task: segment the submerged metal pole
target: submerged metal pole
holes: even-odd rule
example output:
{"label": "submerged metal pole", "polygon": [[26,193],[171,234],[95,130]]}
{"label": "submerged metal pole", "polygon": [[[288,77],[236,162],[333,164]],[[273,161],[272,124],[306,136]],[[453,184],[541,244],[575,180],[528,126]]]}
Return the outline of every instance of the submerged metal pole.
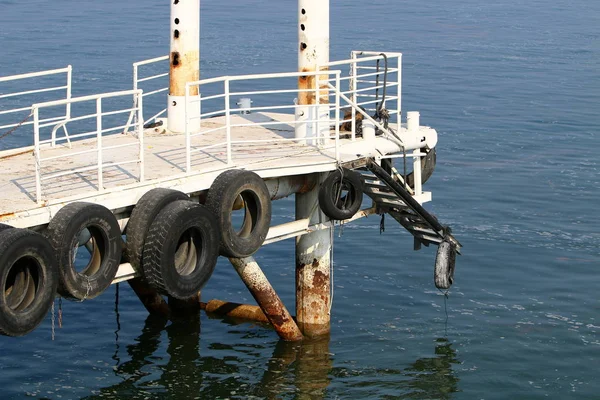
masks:
{"label": "submerged metal pole", "polygon": [[[169,131],[177,133],[184,133],[186,123],[185,100],[185,87],[187,82],[199,81],[200,72],[199,50],[200,36],[200,0],[171,0],[170,45],[170,64],[168,106],[167,117],[167,127]],[[200,122],[197,118],[190,121],[189,132],[199,131]],[[192,86],[189,94],[192,100],[199,100],[198,86]],[[199,102],[195,102],[188,112],[195,117],[199,116]]]}
{"label": "submerged metal pole", "polygon": [[[297,324],[305,337],[314,338],[328,335],[330,330],[330,292],[331,284],[330,280],[331,228],[310,233],[297,237],[296,242],[296,312]],[[310,218],[310,225],[329,220],[321,211],[318,204],[318,196],[319,186],[318,186],[310,192],[296,194],[296,219]]]}
{"label": "submerged metal pole", "polygon": [[252,256],[247,258],[228,258],[239,275],[278,334],[283,340],[292,341],[302,340],[303,337],[301,332],[281,300]]}
{"label": "submerged metal pole", "polygon": [[[298,325],[305,337],[312,338],[327,335],[330,330],[330,265],[331,237],[329,228],[304,235],[296,238],[296,316]],[[329,62],[329,0],[298,0],[299,57],[298,57],[299,72],[312,72]],[[299,107],[296,112],[297,121],[321,119],[321,110],[317,104],[327,104],[327,92],[319,89],[327,85],[326,76],[318,77],[301,76],[298,83],[299,91]],[[310,224],[328,221],[328,219],[321,211],[318,204],[318,194],[320,185],[316,185],[310,192],[296,194],[296,219],[310,218]],[[295,134],[297,138],[319,136],[315,124],[309,123],[297,124]],[[307,140],[307,144],[315,144],[315,141]],[[326,105],[324,109],[327,117],[328,109]],[[313,91],[302,92],[305,88]],[[322,179],[324,175],[316,175]],[[329,131],[328,124],[324,124]]]}

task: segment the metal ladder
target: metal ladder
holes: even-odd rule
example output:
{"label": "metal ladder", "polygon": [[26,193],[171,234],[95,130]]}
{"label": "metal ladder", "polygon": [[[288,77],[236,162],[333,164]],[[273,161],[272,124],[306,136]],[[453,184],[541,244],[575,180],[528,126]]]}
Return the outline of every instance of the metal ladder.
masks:
{"label": "metal ladder", "polygon": [[422,244],[428,246],[432,243],[438,245],[444,242],[449,242],[459,255],[462,246],[452,234],[449,227],[441,225],[437,218],[430,213],[417,202],[407,188],[401,183],[399,178],[395,178],[371,158],[367,161],[366,170],[361,171],[364,193],[371,197],[381,211],[389,214],[414,236],[415,240],[414,250],[419,250]]}

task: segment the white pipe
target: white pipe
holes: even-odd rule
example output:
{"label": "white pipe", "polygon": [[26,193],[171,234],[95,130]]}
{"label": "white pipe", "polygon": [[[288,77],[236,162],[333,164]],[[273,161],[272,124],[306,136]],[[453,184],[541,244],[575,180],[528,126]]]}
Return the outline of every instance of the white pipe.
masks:
{"label": "white pipe", "polygon": [[[196,114],[193,108],[186,113],[185,109],[186,97],[186,83],[199,80],[200,68],[199,54],[200,30],[200,0],[172,0],[171,4],[170,47],[170,80],[167,113],[167,127],[169,131],[183,134],[186,130],[186,117],[190,118]],[[199,119],[194,119],[187,127],[190,132],[199,131]],[[198,97],[199,91],[198,86],[191,86],[188,94],[192,99]]]}

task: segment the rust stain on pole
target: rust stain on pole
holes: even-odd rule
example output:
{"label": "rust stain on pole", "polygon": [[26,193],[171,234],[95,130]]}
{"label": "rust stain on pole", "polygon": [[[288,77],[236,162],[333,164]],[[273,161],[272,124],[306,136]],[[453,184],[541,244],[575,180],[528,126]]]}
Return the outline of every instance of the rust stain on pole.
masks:
{"label": "rust stain on pole", "polygon": [[290,341],[295,341],[302,340],[303,336],[295,322],[260,268],[252,256],[244,258],[229,258],[231,263],[268,319],[278,334],[283,340]]}
{"label": "rust stain on pole", "polygon": [[[187,82],[199,81],[199,70],[197,66],[199,65],[199,51],[190,51],[184,54],[182,54],[176,51],[172,51],[170,57],[170,72],[169,77],[170,81],[169,90],[169,94],[175,96],[185,96],[185,86]],[[190,95],[194,96],[198,95],[198,86],[190,86]]]}
{"label": "rust stain on pole", "polygon": [[329,309],[330,299],[330,278],[328,256],[326,261],[322,259],[325,269],[315,257],[312,263],[306,264],[298,263],[296,269],[297,319],[299,327],[305,335],[312,338],[316,338],[328,335],[330,331],[330,313]]}

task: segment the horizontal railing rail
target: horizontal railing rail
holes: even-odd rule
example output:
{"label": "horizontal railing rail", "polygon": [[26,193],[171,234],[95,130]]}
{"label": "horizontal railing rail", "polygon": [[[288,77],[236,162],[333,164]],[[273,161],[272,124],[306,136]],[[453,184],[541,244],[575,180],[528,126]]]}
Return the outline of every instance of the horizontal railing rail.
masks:
{"label": "horizontal railing rail", "polygon": [[[70,99],[72,90],[72,66],[68,65],[67,67],[36,72],[0,77],[0,90],[1,90],[4,84],[17,81],[31,81],[31,86],[42,86],[33,89],[17,91],[6,93],[0,91],[0,99],[0,104],[3,99],[9,99],[15,103],[24,103],[28,106],[19,105],[13,108],[4,109],[0,111],[0,116],[4,116],[3,121],[8,122],[11,114],[15,114],[13,118],[18,121],[7,123],[0,122],[0,130],[4,130],[9,129],[13,131],[23,126],[33,125],[31,104],[41,99],[33,95],[54,93],[55,92],[65,92],[59,99]],[[69,118],[71,111],[70,104],[66,102],[65,107],[64,115],[49,117],[40,122],[48,123]],[[48,82],[43,82],[44,78],[50,77],[64,74],[65,84],[56,86],[54,82],[49,86]],[[64,134],[68,136],[66,129]]]}

